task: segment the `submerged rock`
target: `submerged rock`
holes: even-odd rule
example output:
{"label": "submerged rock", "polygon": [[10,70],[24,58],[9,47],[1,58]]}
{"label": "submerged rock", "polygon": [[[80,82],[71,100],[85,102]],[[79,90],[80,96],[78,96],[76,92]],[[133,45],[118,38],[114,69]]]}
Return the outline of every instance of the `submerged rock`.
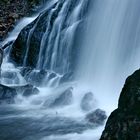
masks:
{"label": "submerged rock", "polygon": [[96,99],[95,101],[94,96],[92,92],[89,92],[85,94],[81,101],[81,105],[80,105],[82,110],[86,111],[90,111],[90,110],[94,109],[96,103]]}
{"label": "submerged rock", "polygon": [[1,0],[0,3],[0,8],[1,6],[0,13],[0,41],[6,38],[9,32],[9,31],[13,30],[14,27],[18,20],[25,16],[25,15],[28,16],[34,11],[34,12],[38,10],[37,9],[39,9],[39,7],[36,9],[36,7],[40,4],[41,7],[42,5],[45,1],[43,0]]}
{"label": "submerged rock", "polygon": [[133,74],[127,78],[126,82],[120,96],[119,101],[118,107],[115,111],[111,113],[110,117],[108,119],[107,123],[100,140],[139,140],[140,138],[140,69]]}
{"label": "submerged rock", "polygon": [[87,114],[85,119],[91,123],[96,123],[94,124],[102,125],[107,117],[105,111],[101,110],[102,109],[98,109],[94,111],[88,114]]}

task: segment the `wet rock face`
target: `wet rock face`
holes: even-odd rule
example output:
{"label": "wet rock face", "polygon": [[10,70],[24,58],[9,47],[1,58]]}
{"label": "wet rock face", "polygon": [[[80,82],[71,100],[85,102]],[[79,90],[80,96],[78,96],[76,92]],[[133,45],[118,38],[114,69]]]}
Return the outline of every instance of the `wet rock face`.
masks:
{"label": "wet rock face", "polygon": [[41,3],[41,0],[1,0],[0,3],[0,8],[1,6],[0,11],[0,41],[4,39],[7,35],[9,31],[11,31],[14,27],[15,23],[21,18],[26,15],[28,15],[32,12],[35,7]]}
{"label": "wet rock face", "polygon": [[140,70],[137,70],[135,73],[128,77],[125,84],[120,96],[118,107],[110,116],[108,120],[104,131],[100,140],[139,140],[140,138]]}
{"label": "wet rock face", "polygon": [[24,15],[25,15],[26,12],[27,14],[27,1],[25,0],[1,0],[0,3],[0,8],[1,6],[0,13],[0,39],[1,41],[4,37],[5,39],[5,37],[10,30],[14,28],[13,27],[16,21]]}
{"label": "wet rock face", "polygon": [[[39,17],[34,21],[30,24],[25,27],[20,33],[17,39],[13,45],[10,55],[11,60],[13,60],[18,66],[22,66],[24,62],[24,58],[27,52],[26,52],[28,48],[29,51],[26,63],[26,67],[27,66],[34,68],[36,67],[39,53],[41,40],[44,33],[45,33],[47,22],[48,24],[48,18],[52,7],[49,10],[48,8],[45,12],[41,13]],[[55,14],[51,22],[53,23],[55,18],[58,16],[56,15]],[[52,30],[52,26],[51,24],[50,31]],[[55,12],[58,14],[59,11]],[[27,44],[27,42],[28,38],[29,40]],[[58,10],[60,10],[59,8]]]}

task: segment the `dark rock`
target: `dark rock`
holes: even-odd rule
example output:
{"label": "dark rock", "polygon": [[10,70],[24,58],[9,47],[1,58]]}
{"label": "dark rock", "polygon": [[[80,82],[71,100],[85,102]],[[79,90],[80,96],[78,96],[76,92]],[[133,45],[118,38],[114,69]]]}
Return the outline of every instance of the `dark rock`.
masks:
{"label": "dark rock", "polygon": [[3,50],[7,48],[12,46],[14,42],[14,40],[13,40],[11,41],[10,41],[3,45],[2,48]]}
{"label": "dark rock", "polygon": [[56,73],[47,71],[48,70],[37,70],[33,69],[30,67],[24,67],[20,68],[21,72],[20,72],[21,74],[25,79],[28,83],[33,83],[31,84],[37,86],[41,86],[45,85],[45,87],[48,83],[48,81],[57,76]]}
{"label": "dark rock", "polygon": [[81,105],[80,105],[82,110],[86,111],[90,111],[90,110],[94,109],[96,103],[96,99],[95,101],[94,96],[92,92],[89,92],[85,94],[81,101]]}
{"label": "dark rock", "polygon": [[140,69],[133,74],[127,78],[126,82],[120,96],[119,101],[118,108],[112,113],[108,119],[107,123],[100,140],[139,140],[140,138]]}
{"label": "dark rock", "polygon": [[[42,38],[42,37],[46,30],[46,24],[47,24],[49,20],[47,19],[49,18],[48,16],[50,13],[51,9],[55,7],[57,5],[52,5],[54,6],[41,13],[37,19],[23,29],[20,33],[17,39],[13,45],[10,55],[11,60],[12,60],[19,66],[23,66],[24,58],[27,50],[29,50],[26,62],[26,67],[30,66],[28,67],[36,68],[39,53],[40,49],[40,45]],[[60,5],[56,11],[55,11],[51,21],[53,25],[55,20],[55,19],[57,16],[60,10],[61,10],[62,4],[60,4]],[[52,28],[52,24],[48,33],[48,35],[50,31],[51,33]],[[30,40],[27,46],[27,41],[29,37],[30,39]],[[35,26],[37,28],[32,28]],[[44,51],[45,53],[45,50]]]}
{"label": "dark rock", "polygon": [[18,94],[22,94],[23,96],[28,97],[33,95],[37,95],[39,92],[39,90],[35,87],[33,85],[27,84],[28,85],[19,86],[15,86],[11,88],[17,89],[16,90]]}
{"label": "dark rock", "polygon": [[51,108],[55,107],[59,107],[69,105],[72,103],[73,99],[73,93],[72,95],[73,88],[71,87],[69,88],[64,91],[62,91],[64,92],[60,94],[55,97],[54,99],[46,101],[44,105],[44,106],[53,107]]}
{"label": "dark rock", "polygon": [[17,94],[16,90],[7,86],[3,85],[0,84],[0,104],[5,104],[6,103],[11,104],[9,103],[14,103],[14,98]]}
{"label": "dark rock", "polygon": [[0,104],[7,104],[5,103],[9,104],[14,103],[14,101],[15,97],[19,94],[21,94],[26,97],[28,97],[32,95],[35,95],[39,93],[39,90],[33,86],[31,85],[15,86],[7,86],[0,84]]}
{"label": "dark rock", "polygon": [[0,8],[1,6],[0,13],[0,40],[3,40],[8,34],[8,32],[12,30],[17,21],[18,20],[25,16],[30,15],[33,11],[33,9],[35,13],[36,6],[40,4],[42,7],[43,0],[29,0],[31,1],[27,0],[1,0],[0,3]]}
{"label": "dark rock", "polygon": [[102,109],[99,109],[95,110],[95,111],[90,113],[86,115],[86,120],[90,122],[91,123],[95,123],[99,125],[102,125],[107,117],[105,111],[101,110]]}
{"label": "dark rock", "polygon": [[33,70],[31,67],[20,67],[19,70],[20,68],[20,72],[23,77],[25,77],[30,74]]}

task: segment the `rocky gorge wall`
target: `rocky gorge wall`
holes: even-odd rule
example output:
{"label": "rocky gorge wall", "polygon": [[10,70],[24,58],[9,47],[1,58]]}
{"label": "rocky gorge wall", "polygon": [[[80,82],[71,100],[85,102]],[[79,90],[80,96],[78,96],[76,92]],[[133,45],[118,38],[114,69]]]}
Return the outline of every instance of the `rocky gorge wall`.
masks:
{"label": "rocky gorge wall", "polygon": [[0,3],[0,41],[2,41],[7,36],[8,32],[12,30],[13,29],[16,22],[23,17],[26,16],[30,15],[36,7],[36,6],[40,5],[41,1],[37,0],[1,0]]}
{"label": "rocky gorge wall", "polygon": [[111,113],[110,117],[108,119],[107,123],[100,140],[140,140],[140,70],[137,70],[135,73],[128,77],[125,84],[120,96],[118,107],[115,111]]}

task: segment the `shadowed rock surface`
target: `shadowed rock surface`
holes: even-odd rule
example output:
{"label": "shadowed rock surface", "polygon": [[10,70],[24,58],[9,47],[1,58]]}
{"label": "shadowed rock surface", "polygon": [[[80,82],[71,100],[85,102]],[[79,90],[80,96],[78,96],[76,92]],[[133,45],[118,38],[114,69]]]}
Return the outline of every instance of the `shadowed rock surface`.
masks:
{"label": "shadowed rock surface", "polygon": [[110,116],[108,119],[107,123],[100,140],[140,140],[140,70],[137,70],[135,73],[128,77],[125,84],[120,96],[118,107]]}

